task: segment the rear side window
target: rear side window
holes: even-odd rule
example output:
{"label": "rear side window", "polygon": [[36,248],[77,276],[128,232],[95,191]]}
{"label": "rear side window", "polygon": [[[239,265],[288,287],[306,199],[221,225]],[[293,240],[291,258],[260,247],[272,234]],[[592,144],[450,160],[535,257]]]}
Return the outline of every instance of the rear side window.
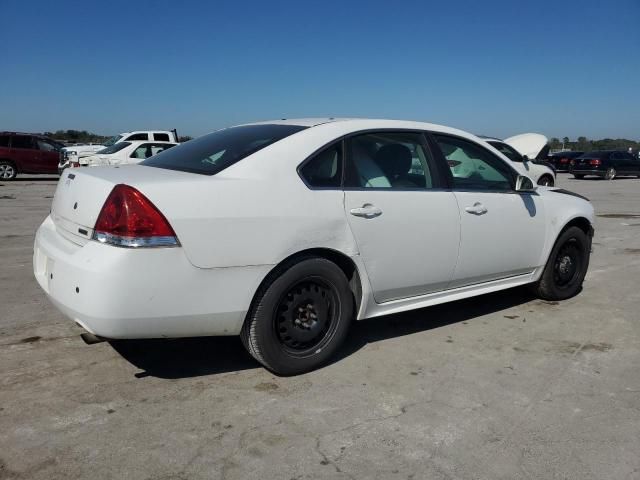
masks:
{"label": "rear side window", "polygon": [[0,147],[8,147],[9,143],[9,136],[5,135],[0,135]]}
{"label": "rear side window", "polygon": [[381,132],[358,135],[348,139],[348,158],[345,168],[345,188],[381,188],[393,190],[434,188],[434,171],[431,158],[425,147],[423,134],[410,132]]}
{"label": "rear side window", "polygon": [[145,141],[149,140],[148,135],[147,133],[139,133],[131,135],[125,140],[128,141]]}
{"label": "rear side window", "polygon": [[12,137],[11,144],[11,148],[28,149],[33,149],[34,145],[32,141],[32,137],[24,135],[16,135]]}
{"label": "rear side window", "polygon": [[141,165],[207,175],[213,175],[252,154],[307,127],[291,125],[263,124],[240,126],[221,130],[195,139],[172,148],[142,162]]}
{"label": "rear side window", "polygon": [[341,142],[329,147],[317,154],[305,163],[300,170],[301,176],[310,187],[323,188],[334,187],[338,188],[341,186],[342,166],[342,151]]}
{"label": "rear side window", "polygon": [[156,141],[165,141],[169,142],[170,140],[169,135],[166,133],[155,133],[153,134],[155,142]]}

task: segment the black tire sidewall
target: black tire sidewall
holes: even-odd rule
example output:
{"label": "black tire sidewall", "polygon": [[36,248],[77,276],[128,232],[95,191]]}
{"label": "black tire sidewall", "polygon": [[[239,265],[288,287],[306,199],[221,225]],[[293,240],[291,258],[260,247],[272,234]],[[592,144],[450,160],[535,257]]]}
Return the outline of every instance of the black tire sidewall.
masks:
{"label": "black tire sidewall", "polygon": [[[282,375],[291,375],[305,372],[317,368],[330,359],[345,338],[353,315],[354,307],[353,294],[349,287],[348,281],[343,271],[331,261],[321,258],[310,258],[296,263],[273,278],[263,291],[262,295],[258,300],[250,318],[253,339],[256,343],[263,364],[275,373]],[[273,326],[274,319],[273,314],[283,294],[287,292],[293,285],[301,280],[311,276],[318,277],[335,288],[339,303],[337,325],[330,340],[320,350],[306,357],[299,357],[291,355],[283,349]]]}
{"label": "black tire sidewall", "polygon": [[[559,236],[550,254],[538,288],[540,297],[550,300],[562,300],[573,297],[581,291],[583,282],[588,269],[590,256],[590,242],[588,237],[583,230],[577,227],[569,227]],[[554,270],[556,258],[563,245],[572,239],[575,239],[581,251],[581,270],[578,277],[573,285],[567,289],[558,287],[555,282],[554,275]]]}

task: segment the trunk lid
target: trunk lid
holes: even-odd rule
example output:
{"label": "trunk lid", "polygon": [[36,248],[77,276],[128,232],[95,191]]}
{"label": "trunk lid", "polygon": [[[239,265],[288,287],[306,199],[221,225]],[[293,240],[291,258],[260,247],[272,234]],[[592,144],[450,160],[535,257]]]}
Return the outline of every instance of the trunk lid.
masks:
{"label": "trunk lid", "polygon": [[51,216],[58,232],[67,239],[77,244],[83,245],[92,238],[93,230],[100,212],[109,194],[116,184],[126,184],[138,189],[144,194],[145,186],[170,183],[179,180],[183,176],[193,177],[193,175],[160,169],[131,165],[115,167],[85,167],[65,170],[58,183],[52,203]]}

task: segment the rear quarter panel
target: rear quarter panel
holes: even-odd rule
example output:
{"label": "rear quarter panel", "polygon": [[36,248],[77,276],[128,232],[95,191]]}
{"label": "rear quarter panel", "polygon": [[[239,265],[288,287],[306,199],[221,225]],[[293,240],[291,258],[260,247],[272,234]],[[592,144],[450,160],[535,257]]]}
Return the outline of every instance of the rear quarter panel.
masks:
{"label": "rear quarter panel", "polygon": [[189,259],[196,267],[207,268],[270,264],[274,265],[291,255],[310,248],[329,248],[351,256],[358,253],[344,213],[344,193],[340,190],[310,190],[297,174],[296,168],[302,161],[319,148],[337,137],[337,129],[325,128],[300,136],[295,135],[266,148],[213,176],[189,174],[190,180],[166,184],[144,184],[139,187],[165,215],[173,227]]}

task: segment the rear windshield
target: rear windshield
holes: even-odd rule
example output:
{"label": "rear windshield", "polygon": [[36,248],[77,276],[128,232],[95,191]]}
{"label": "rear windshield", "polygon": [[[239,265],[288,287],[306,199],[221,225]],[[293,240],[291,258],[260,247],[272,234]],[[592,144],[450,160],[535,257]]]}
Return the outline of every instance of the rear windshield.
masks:
{"label": "rear windshield", "polygon": [[189,141],[141,162],[142,165],[200,174],[213,175],[246,157],[282,139],[307,128],[302,126],[269,124],[240,126],[221,130]]}
{"label": "rear windshield", "polygon": [[592,159],[606,158],[609,152],[598,151],[595,151],[591,152],[585,153],[580,156],[580,158],[594,158]]}
{"label": "rear windshield", "polygon": [[97,152],[99,154],[112,154],[117,152],[127,147],[132,144],[129,142],[120,142],[107,147],[107,148],[102,149]]}

